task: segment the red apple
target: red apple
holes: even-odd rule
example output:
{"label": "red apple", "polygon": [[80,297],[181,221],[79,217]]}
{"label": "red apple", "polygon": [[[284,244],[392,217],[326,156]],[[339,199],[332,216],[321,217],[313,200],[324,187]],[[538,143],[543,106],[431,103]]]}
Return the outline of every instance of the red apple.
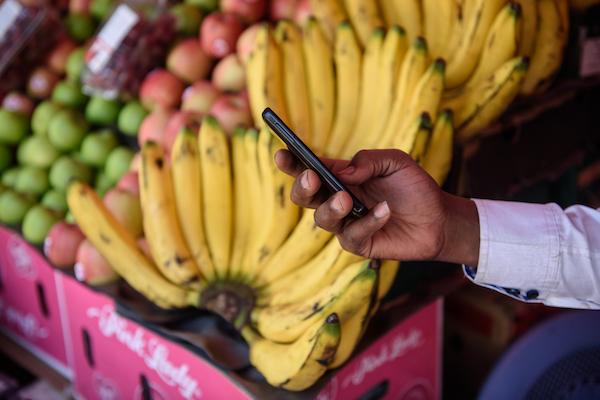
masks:
{"label": "red apple", "polygon": [[294,18],[295,11],[298,4],[298,0],[271,0],[269,10],[269,16],[271,20],[280,20],[284,19],[291,20]]}
{"label": "red apple", "polygon": [[236,48],[237,54],[242,63],[246,64],[247,61],[253,49],[256,35],[261,24],[254,24],[246,29],[240,36],[237,41]]}
{"label": "red apple", "polygon": [[116,185],[116,187],[122,190],[127,191],[134,194],[134,195],[139,196],[139,189],[138,172],[131,170],[123,175]]}
{"label": "red apple", "polygon": [[164,132],[162,144],[167,154],[171,154],[172,147],[178,134],[183,127],[188,127],[197,131],[200,125],[201,117],[198,113],[191,111],[178,111],[171,116]]}
{"label": "red apple", "polygon": [[220,5],[221,10],[225,12],[230,12],[235,14],[245,23],[252,23],[261,19],[265,13],[266,5],[266,0],[221,0]]}
{"label": "red apple", "polygon": [[139,197],[128,191],[118,188],[113,188],[106,193],[103,199],[103,202],[108,209],[119,222],[135,237],[141,236],[143,232],[141,205]]}
{"label": "red apple", "polygon": [[74,267],[75,277],[80,281],[85,282],[93,286],[102,285],[114,282],[120,278],[106,259],[88,240],[84,240],[80,245],[77,252],[76,262]]}
{"label": "red apple", "polygon": [[218,121],[225,132],[232,134],[235,128],[239,126],[247,127],[252,125],[252,119],[248,102],[244,96],[229,94],[222,94],[217,100],[212,107],[210,112]]}
{"label": "red apple", "polygon": [[177,44],[170,52],[167,59],[167,69],[179,78],[188,83],[190,83],[201,79],[205,79],[208,75],[212,66],[212,59],[203,50],[199,40],[192,38],[188,38]]}
{"label": "red apple", "polygon": [[28,93],[33,97],[39,99],[44,99],[49,98],[55,86],[59,80],[59,75],[47,67],[38,67],[31,75],[28,82]]}
{"label": "red apple", "polygon": [[53,225],[48,234],[44,242],[43,250],[45,255],[54,266],[61,268],[67,268],[73,266],[76,261],[76,256],[78,247],[85,237],[77,225],[62,221]]}
{"label": "red apple", "polygon": [[90,5],[92,1],[93,0],[70,0],[69,3],[69,13],[72,14],[81,14],[88,15],[89,13]]}
{"label": "red apple", "polygon": [[310,4],[310,0],[299,0],[293,17],[294,21],[301,26],[303,26],[307,20],[312,14],[311,6]]}
{"label": "red apple", "polygon": [[182,110],[193,111],[202,115],[207,114],[215,101],[221,93],[210,81],[198,81],[184,90],[182,98]]}
{"label": "red apple", "polygon": [[244,67],[236,54],[230,54],[221,60],[216,66],[213,72],[213,84],[219,89],[223,91],[238,92],[246,87],[246,76]]}
{"label": "red apple", "polygon": [[205,52],[216,58],[221,58],[235,51],[235,47],[237,40],[243,29],[241,22],[235,14],[220,12],[214,12],[207,16],[202,23],[200,33],[200,38],[202,46]]}
{"label": "red apple", "polygon": [[139,130],[138,137],[138,143],[140,147],[148,140],[152,140],[161,143],[164,134],[164,131],[171,116],[175,112],[171,109],[165,109],[161,107],[158,107],[144,118]]}
{"label": "red apple", "polygon": [[72,51],[76,49],[77,46],[75,42],[68,38],[62,38],[59,42],[49,54],[47,60],[47,65],[55,72],[59,74],[64,74],[67,60]]}
{"label": "red apple", "polygon": [[147,109],[152,110],[158,106],[166,108],[175,108],[178,106],[184,87],[183,83],[174,75],[170,72],[164,69],[156,69],[148,74],[142,83],[139,96],[142,103]]}
{"label": "red apple", "polygon": [[34,103],[32,99],[25,95],[19,92],[14,91],[8,93],[4,98],[2,102],[2,108],[12,112],[19,113],[28,117],[32,114],[34,107]]}

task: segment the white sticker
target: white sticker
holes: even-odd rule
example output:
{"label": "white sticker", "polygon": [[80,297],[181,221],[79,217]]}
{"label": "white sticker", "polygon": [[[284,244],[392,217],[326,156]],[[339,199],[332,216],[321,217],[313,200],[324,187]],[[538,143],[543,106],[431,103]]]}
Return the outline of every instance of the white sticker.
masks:
{"label": "white sticker", "polygon": [[21,12],[23,8],[19,2],[15,0],[6,0],[0,7],[0,40],[3,40],[4,36],[10,27],[14,22]]}
{"label": "white sticker", "polygon": [[600,37],[595,37],[591,38],[588,38],[583,42],[581,59],[580,70],[580,76],[585,78],[594,75],[600,74]]}
{"label": "white sticker", "polygon": [[97,73],[102,70],[109,60],[113,53],[139,19],[138,15],[132,9],[126,5],[122,4],[116,10],[97,36],[93,43],[90,47],[86,54],[87,66],[92,73]]}

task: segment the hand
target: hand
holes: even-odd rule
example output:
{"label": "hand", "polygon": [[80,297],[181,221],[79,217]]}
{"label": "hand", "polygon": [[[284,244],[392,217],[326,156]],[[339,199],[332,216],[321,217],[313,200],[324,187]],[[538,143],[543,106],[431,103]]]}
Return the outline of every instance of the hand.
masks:
{"label": "hand", "polygon": [[352,200],[348,193],[340,192],[331,196],[320,191],[321,183],[316,173],[303,167],[288,151],[283,150],[276,153],[275,160],[280,169],[296,178],[291,195],[293,201],[301,206],[315,209],[315,222],[322,228],[336,234],[343,248],[364,257],[405,260],[437,260],[464,263],[475,266],[478,258],[479,230],[477,211],[472,201],[450,195],[442,191],[431,177],[406,154],[398,150],[362,150],[351,160],[322,160],[332,171],[370,210],[367,216],[359,219],[346,218],[352,210]]}

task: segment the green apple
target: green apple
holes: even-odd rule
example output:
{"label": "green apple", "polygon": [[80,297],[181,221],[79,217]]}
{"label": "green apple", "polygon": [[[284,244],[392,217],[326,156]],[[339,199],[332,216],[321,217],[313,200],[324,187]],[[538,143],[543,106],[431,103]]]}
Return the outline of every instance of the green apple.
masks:
{"label": "green apple", "polygon": [[71,212],[72,211],[68,211],[65,216],[65,218],[64,218],[66,222],[71,224],[75,224],[77,223],[74,216]]}
{"label": "green apple", "polygon": [[49,188],[48,174],[46,170],[41,168],[29,166],[23,166],[17,176],[14,189],[18,192],[35,196],[38,196],[46,192]]}
{"label": "green apple", "polygon": [[23,220],[22,227],[22,233],[24,238],[31,243],[37,245],[42,244],[53,225],[61,219],[56,212],[41,205],[35,205],[28,210]]}
{"label": "green apple", "polygon": [[71,52],[67,60],[65,69],[67,78],[72,81],[77,82],[79,81],[83,71],[85,67],[85,55],[86,51],[85,47],[80,47]]}
{"label": "green apple", "polygon": [[219,2],[218,0],[186,0],[184,1],[186,4],[190,4],[199,7],[207,12],[214,11],[218,8]]}
{"label": "green apple", "polygon": [[105,164],[110,153],[118,144],[117,139],[113,132],[107,129],[89,134],[85,137],[81,145],[80,152],[80,156],[83,162],[94,167],[103,167]]}
{"label": "green apple", "polygon": [[83,92],[79,83],[67,80],[63,80],[56,85],[53,90],[51,98],[57,103],[74,108],[78,108],[83,106],[86,102],[87,98]]}
{"label": "green apple", "polygon": [[127,135],[136,136],[142,123],[148,112],[139,101],[129,101],[121,110],[118,117],[118,127],[120,131]]}
{"label": "green apple", "polygon": [[70,109],[66,109],[61,111],[53,117],[50,123],[48,131],[48,137],[51,144],[61,151],[70,151],[78,149],[88,129],[88,123],[80,112]]}
{"label": "green apple", "polygon": [[94,34],[96,28],[95,23],[91,16],[85,14],[77,13],[70,13],[65,20],[65,25],[70,37],[79,43],[85,42],[88,39]]}
{"label": "green apple", "polygon": [[0,222],[7,224],[20,224],[28,210],[30,209],[34,202],[27,196],[16,192],[12,190],[6,190],[0,194]]}
{"label": "green apple", "polygon": [[11,166],[13,159],[12,153],[11,149],[4,145],[0,145],[0,173],[6,170]]}
{"label": "green apple", "polygon": [[128,170],[134,155],[133,151],[128,148],[124,147],[116,147],[110,154],[106,162],[105,169],[106,174],[112,181],[114,185]]}
{"label": "green apple", "polygon": [[45,136],[30,136],[23,141],[19,146],[17,152],[17,159],[20,164],[42,168],[49,168],[52,163],[58,158],[60,154],[59,152]]}
{"label": "green apple", "polygon": [[91,178],[91,173],[88,167],[82,163],[79,162],[68,156],[62,156],[53,164],[50,170],[49,177],[50,183],[53,188],[61,193],[65,193],[69,183],[73,180],[79,180],[89,182]]}
{"label": "green apple", "polygon": [[16,144],[26,136],[29,130],[29,119],[22,114],[11,112],[5,109],[0,109],[0,144]]}
{"label": "green apple", "polygon": [[40,204],[41,204],[48,208],[53,210],[59,214],[64,216],[68,209],[68,205],[64,194],[63,194],[58,191],[51,189],[45,193],[41,200]]}
{"label": "green apple", "polygon": [[99,96],[92,96],[86,106],[85,115],[88,121],[93,124],[106,125],[110,125],[116,123],[121,107],[119,100],[111,100],[105,99]]}
{"label": "green apple", "polygon": [[115,0],[92,0],[90,6],[90,12],[93,17],[101,21],[105,20],[109,15],[115,3]]}
{"label": "green apple", "polygon": [[200,24],[201,24],[203,15],[199,8],[191,4],[179,3],[170,8],[169,13],[175,17],[176,25],[176,31],[185,36],[191,36],[196,35],[199,31]]}
{"label": "green apple", "polygon": [[2,184],[6,186],[6,187],[13,188],[16,182],[18,174],[21,168],[17,166],[15,166],[4,171],[2,175]]}
{"label": "green apple", "polygon": [[103,197],[105,193],[111,189],[114,185],[114,182],[108,176],[104,171],[99,171],[96,176],[94,185],[95,189],[99,196]]}
{"label": "green apple", "polygon": [[49,100],[45,100],[37,105],[32,115],[31,123],[31,127],[34,134],[43,136],[47,136],[48,127],[53,116],[55,116],[58,112],[62,110],[63,106],[57,103],[53,102]]}

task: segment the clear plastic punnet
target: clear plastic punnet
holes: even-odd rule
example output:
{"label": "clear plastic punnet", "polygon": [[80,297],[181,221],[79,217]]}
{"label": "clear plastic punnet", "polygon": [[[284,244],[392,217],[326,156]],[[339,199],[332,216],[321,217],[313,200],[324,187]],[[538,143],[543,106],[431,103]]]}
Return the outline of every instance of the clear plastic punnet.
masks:
{"label": "clear plastic punnet", "polygon": [[17,0],[5,0],[0,2],[0,100],[11,90],[20,88],[25,85],[31,71],[43,61],[61,33],[60,19],[56,10],[48,6],[41,5],[37,6],[25,5]]}
{"label": "clear plastic punnet", "polygon": [[82,78],[84,91],[89,94],[100,95],[106,98],[118,98],[127,99],[135,96],[144,77],[150,70],[163,63],[167,50],[175,38],[176,34],[174,17],[167,13],[165,1],[133,0],[118,3],[113,10],[111,15],[100,29],[90,46],[86,54],[86,67]]}

